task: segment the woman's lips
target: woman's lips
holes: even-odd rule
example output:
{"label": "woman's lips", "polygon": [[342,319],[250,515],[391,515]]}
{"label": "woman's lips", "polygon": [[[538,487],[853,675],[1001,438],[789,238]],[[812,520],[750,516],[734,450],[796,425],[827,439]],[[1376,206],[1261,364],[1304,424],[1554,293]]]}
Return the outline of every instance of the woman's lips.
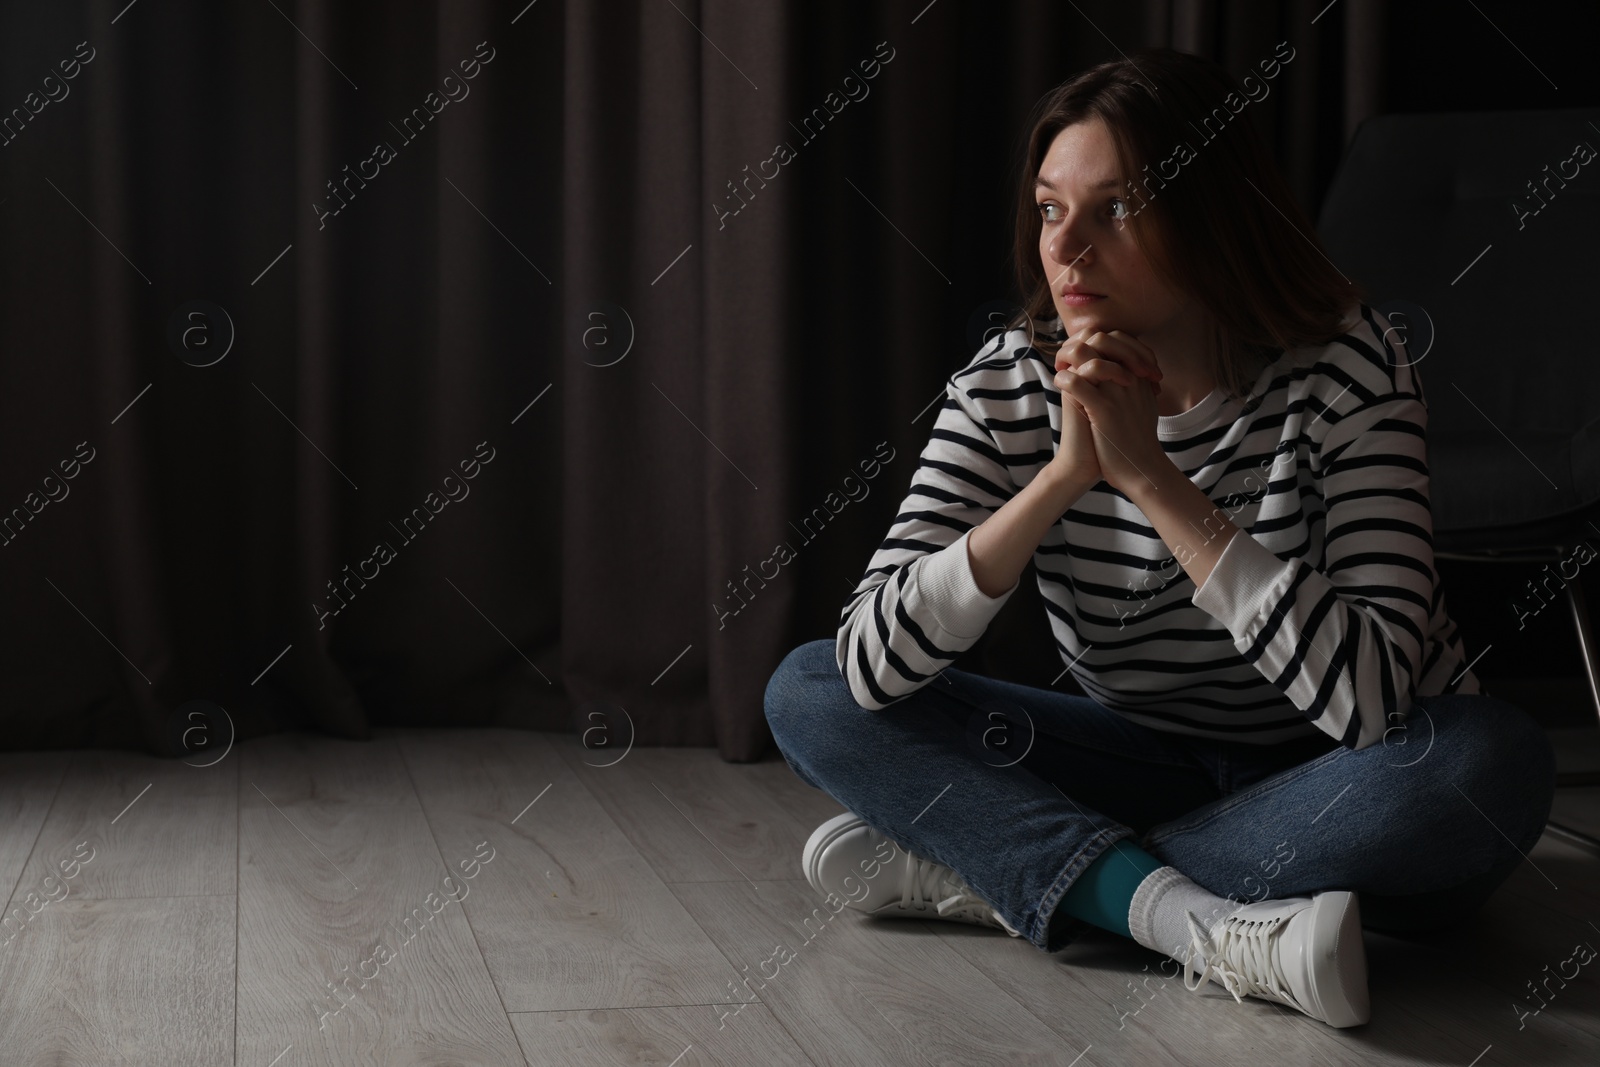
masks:
{"label": "woman's lips", "polygon": [[1104,295],[1096,294],[1083,294],[1074,293],[1061,295],[1061,300],[1064,305],[1071,307],[1084,306],[1099,300],[1105,299]]}

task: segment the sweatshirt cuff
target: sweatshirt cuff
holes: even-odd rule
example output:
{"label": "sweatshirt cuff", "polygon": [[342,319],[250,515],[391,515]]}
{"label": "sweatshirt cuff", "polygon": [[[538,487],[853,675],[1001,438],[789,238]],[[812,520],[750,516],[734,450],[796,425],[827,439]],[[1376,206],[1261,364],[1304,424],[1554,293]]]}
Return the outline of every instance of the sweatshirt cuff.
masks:
{"label": "sweatshirt cuff", "polygon": [[942,630],[953,638],[975,640],[983,634],[990,622],[1020,585],[1020,579],[999,596],[991,598],[980,590],[972,573],[967,543],[972,530],[968,530],[950,545],[925,557],[913,578],[919,597]]}
{"label": "sweatshirt cuff", "polygon": [[1283,561],[1242,528],[1232,536],[1204,582],[1192,595],[1192,602],[1225,625],[1239,643],[1252,640],[1265,616],[1283,598],[1298,568],[1298,561]]}

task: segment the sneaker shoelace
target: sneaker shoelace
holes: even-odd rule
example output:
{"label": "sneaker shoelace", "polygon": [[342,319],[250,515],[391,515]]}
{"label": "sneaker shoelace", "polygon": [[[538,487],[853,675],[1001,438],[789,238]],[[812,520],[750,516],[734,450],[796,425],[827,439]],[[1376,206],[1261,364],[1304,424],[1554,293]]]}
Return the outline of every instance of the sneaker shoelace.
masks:
{"label": "sneaker shoelace", "polygon": [[[1185,987],[1194,992],[1213,976],[1239,1002],[1246,995],[1260,996],[1303,1009],[1294,998],[1275,962],[1274,948],[1287,916],[1278,916],[1268,919],[1250,919],[1232,915],[1218,921],[1209,934],[1191,910],[1186,915],[1192,939],[1192,949],[1185,961]],[[1189,980],[1191,974],[1199,975],[1192,985]],[[1203,958],[1203,966],[1195,963],[1196,957]]]}
{"label": "sneaker shoelace", "polygon": [[1002,918],[996,910],[968,887],[951,868],[906,852],[906,861],[902,871],[902,887],[901,908],[913,910],[924,910],[928,904],[934,904],[936,912],[943,918],[966,919],[992,926],[998,925],[1013,936],[1022,936]]}

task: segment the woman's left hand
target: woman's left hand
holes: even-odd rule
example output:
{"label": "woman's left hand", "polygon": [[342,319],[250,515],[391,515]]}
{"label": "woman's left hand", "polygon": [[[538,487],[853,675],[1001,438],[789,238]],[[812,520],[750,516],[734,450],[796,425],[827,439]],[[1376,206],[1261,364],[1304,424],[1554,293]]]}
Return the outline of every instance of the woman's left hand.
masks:
{"label": "woman's left hand", "polygon": [[1078,369],[1061,368],[1055,379],[1065,402],[1076,402],[1089,418],[1097,456],[1104,481],[1127,496],[1156,479],[1170,462],[1156,435],[1157,413],[1154,387],[1148,378],[1137,378],[1096,365],[1105,362],[1119,365],[1142,359],[1154,365],[1154,352],[1132,335],[1116,329],[1108,333],[1098,333],[1085,340],[1084,347],[1105,352],[1105,359],[1093,358],[1079,364]]}

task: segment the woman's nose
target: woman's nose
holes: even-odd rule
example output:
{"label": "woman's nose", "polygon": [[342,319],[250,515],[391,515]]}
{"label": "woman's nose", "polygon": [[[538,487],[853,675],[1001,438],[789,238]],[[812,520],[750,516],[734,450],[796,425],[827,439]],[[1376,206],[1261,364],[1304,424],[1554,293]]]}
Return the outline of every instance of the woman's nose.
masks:
{"label": "woman's nose", "polygon": [[1052,237],[1049,248],[1052,258],[1063,265],[1075,262],[1082,262],[1088,258],[1092,245],[1077,238],[1070,227],[1075,226],[1075,219],[1072,223],[1064,222]]}

